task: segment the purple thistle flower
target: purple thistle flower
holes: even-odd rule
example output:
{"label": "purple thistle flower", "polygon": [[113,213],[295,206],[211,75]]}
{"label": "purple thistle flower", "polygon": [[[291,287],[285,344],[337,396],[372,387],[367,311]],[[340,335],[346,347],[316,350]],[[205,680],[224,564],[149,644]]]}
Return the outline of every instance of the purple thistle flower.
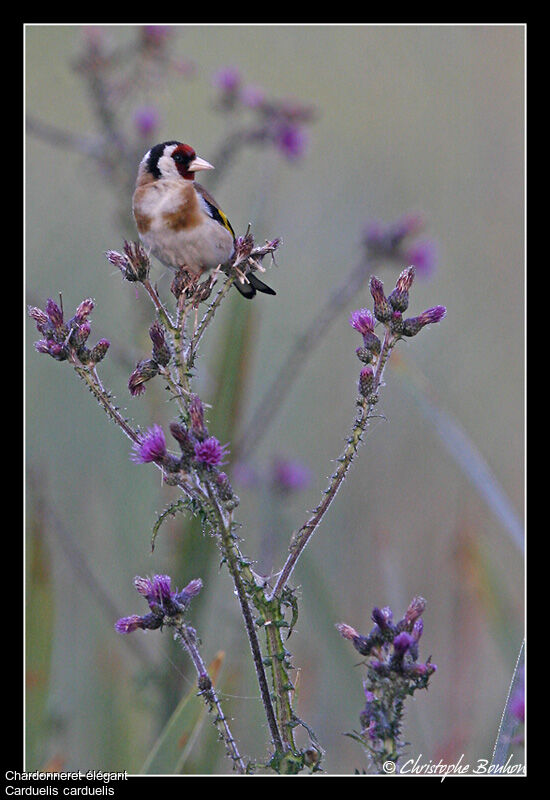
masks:
{"label": "purple thistle flower", "polygon": [[211,436],[201,442],[195,443],[194,453],[196,461],[209,466],[219,466],[223,463],[222,459],[228,454],[227,445],[222,446],[215,436]]}
{"label": "purple thistle flower", "polygon": [[297,461],[288,459],[276,458],[273,464],[273,481],[275,488],[282,492],[300,491],[308,487],[311,482],[311,474],[309,469],[304,465]]}
{"label": "purple thistle flower", "polygon": [[425,311],[417,317],[409,318],[404,321],[402,331],[403,335],[410,337],[416,335],[425,325],[436,323],[442,320],[446,313],[446,308],[443,306],[436,306]]}
{"label": "purple thistle flower", "polygon": [[115,624],[115,630],[120,634],[128,634],[142,627],[141,623],[142,619],[139,615],[131,615],[131,616],[120,618]]}
{"label": "purple thistle flower", "polygon": [[186,607],[202,588],[202,581],[199,579],[191,580],[181,592],[171,590],[171,578],[167,575],[155,575],[151,578],[138,576],[134,577],[134,585],[136,589],[147,601],[151,612],[143,616],[133,615],[119,619],[115,624],[115,628],[120,635],[130,633],[138,629],[151,630],[160,628],[165,624],[170,624],[169,618],[179,617]]}
{"label": "purple thistle flower", "polygon": [[154,575],[152,578],[136,576],[134,579],[134,585],[137,591],[145,597],[149,604],[154,603],[162,606],[167,604],[172,600],[173,596],[171,589],[171,578],[167,575]]}
{"label": "purple thistle flower", "polygon": [[445,316],[446,312],[446,308],[440,305],[440,306],[433,307],[423,312],[420,317],[424,325],[439,322]]}
{"label": "purple thistle flower", "polygon": [[180,592],[178,592],[175,596],[176,601],[184,605],[186,605],[195,597],[200,593],[203,585],[201,578],[190,581]]}
{"label": "purple thistle flower", "polygon": [[145,434],[141,436],[139,442],[133,444],[134,453],[130,456],[135,463],[148,463],[160,461],[166,456],[166,444],[163,429],[158,425],[153,425]]}
{"label": "purple thistle flower", "polygon": [[363,335],[374,332],[375,320],[370,310],[366,308],[362,308],[351,313],[349,320],[350,325],[356,330]]}

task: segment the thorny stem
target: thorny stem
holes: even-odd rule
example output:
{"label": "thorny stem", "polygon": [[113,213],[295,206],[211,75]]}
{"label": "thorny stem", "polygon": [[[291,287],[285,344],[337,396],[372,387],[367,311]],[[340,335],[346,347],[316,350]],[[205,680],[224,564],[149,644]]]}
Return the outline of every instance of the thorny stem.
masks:
{"label": "thorny stem", "polygon": [[289,549],[290,551],[282,570],[278,575],[276,583],[270,598],[280,597],[285,586],[300,556],[313,534],[320,524],[345,478],[362,439],[362,435],[367,425],[377,399],[376,394],[381,384],[384,370],[391,350],[398,339],[387,329],[374,377],[372,392],[367,399],[361,395],[358,399],[358,412],[344,451],[338,459],[338,467],[331,477],[329,485],[325,491],[322,500],[316,507],[307,521],[292,537]]}
{"label": "thorny stem", "polygon": [[155,287],[153,287],[148,278],[143,281],[143,285],[150,297],[154,305],[160,319],[169,330],[173,331],[175,330],[175,326],[171,318],[159,297]]}
{"label": "thorny stem", "polygon": [[279,623],[284,619],[277,602],[272,607],[270,618],[265,621],[265,628],[267,645],[273,681],[277,716],[281,730],[281,734],[284,746],[293,752],[297,752],[293,734],[294,718],[290,693],[294,688],[289,679],[287,671],[286,652],[282,641]]}
{"label": "thorny stem", "polygon": [[272,703],[260,647],[255,625],[243,581],[243,575],[250,584],[254,584],[254,578],[247,563],[243,558],[235,543],[232,528],[232,513],[222,509],[211,487],[207,484],[208,496],[218,519],[223,553],[233,580],[240,605],[252,653],[262,699],[273,743],[276,749],[281,753],[284,749]]}
{"label": "thorny stem", "polygon": [[234,762],[237,771],[242,774],[246,774],[247,770],[238,749],[230,729],[227,719],[224,714],[217,694],[208,675],[207,669],[197,646],[194,632],[183,623],[175,627],[174,638],[181,643],[190,656],[196,669],[199,681],[199,689],[202,683],[206,684],[200,691],[210,708],[215,707],[217,712],[214,722],[222,739],[226,745],[228,754]]}
{"label": "thorny stem", "polygon": [[81,379],[85,382],[89,389],[96,398],[109,417],[118,424],[131,441],[135,443],[139,443],[139,436],[126,419],[121,415],[116,407],[112,404],[110,394],[104,390],[95,372],[84,366],[82,366],[73,361],[73,365],[75,370]]}

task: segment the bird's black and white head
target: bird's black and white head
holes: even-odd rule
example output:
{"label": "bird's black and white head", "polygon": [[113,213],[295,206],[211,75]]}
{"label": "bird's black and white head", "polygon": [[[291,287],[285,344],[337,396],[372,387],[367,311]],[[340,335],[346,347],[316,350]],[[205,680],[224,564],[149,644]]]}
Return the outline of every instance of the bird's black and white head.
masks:
{"label": "bird's black and white head", "polygon": [[210,163],[197,156],[195,150],[189,145],[176,141],[167,141],[156,145],[145,154],[140,165],[140,173],[144,173],[150,176],[155,180],[166,179],[179,180],[183,179],[193,181],[197,171],[206,170],[214,168]]}

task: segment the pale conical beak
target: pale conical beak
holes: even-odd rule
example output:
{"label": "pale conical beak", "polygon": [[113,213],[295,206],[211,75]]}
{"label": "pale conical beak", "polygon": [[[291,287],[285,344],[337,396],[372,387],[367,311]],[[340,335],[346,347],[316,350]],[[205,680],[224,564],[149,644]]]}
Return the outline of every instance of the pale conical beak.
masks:
{"label": "pale conical beak", "polygon": [[214,169],[214,166],[205,160],[197,156],[189,165],[187,169],[190,172],[194,172],[203,170]]}

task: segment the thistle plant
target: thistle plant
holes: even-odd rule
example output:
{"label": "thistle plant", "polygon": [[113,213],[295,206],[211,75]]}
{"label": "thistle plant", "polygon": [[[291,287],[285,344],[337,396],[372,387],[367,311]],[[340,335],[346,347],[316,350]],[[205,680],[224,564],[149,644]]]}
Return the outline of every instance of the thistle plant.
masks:
{"label": "thistle plant", "polygon": [[[129,440],[129,458],[139,466],[154,465],[174,497],[152,526],[151,551],[167,518],[197,519],[219,548],[220,562],[229,571],[249,646],[268,737],[252,755],[242,754],[220,692],[214,685],[201,654],[201,641],[192,621],[194,597],[213,586],[201,576],[180,576],[177,564],[171,574],[134,578],[134,586],[149,610],[112,620],[115,632],[134,641],[145,632],[155,635],[169,631],[195,669],[198,695],[203,700],[233,770],[241,775],[261,772],[287,775],[324,771],[324,748],[309,723],[298,716],[289,639],[297,621],[300,603],[292,577],[306,546],[321,527],[356,458],[370,423],[375,418],[385,383],[385,371],[396,344],[444,318],[445,308],[439,305],[408,317],[409,296],[416,273],[429,274],[436,257],[433,241],[416,238],[425,225],[421,216],[410,213],[389,224],[372,221],[364,228],[361,258],[318,311],[270,382],[242,440],[229,441],[208,421],[208,407],[196,385],[200,348],[234,282],[255,271],[263,272],[282,246],[278,236],[257,244],[250,229],[236,239],[232,261],[192,284],[184,269],[177,270],[164,297],[152,280],[150,255],[139,242],[129,241],[128,199],[132,192],[136,164],[161,126],[159,106],[136,100],[136,95],[157,95],[166,75],[195,78],[198,66],[173,54],[174,26],[142,26],[127,45],[111,46],[101,29],[86,28],[81,54],[73,66],[85,88],[99,126],[95,135],[78,135],[29,118],[28,132],[46,141],[87,157],[115,192],[124,244],[104,254],[123,279],[152,302],[152,315],[145,324],[140,310],[135,330],[148,331],[150,341],[126,378],[131,401],[138,403],[154,381],[167,389],[172,417],[167,425],[155,418],[143,429],[125,415],[99,373],[110,342],[92,337],[93,299],[84,299],[68,319],[62,299],[28,307],[38,332],[37,352],[70,365],[108,417]],[[258,446],[307,358],[367,282],[374,304],[353,311],[348,322],[360,338],[350,342],[360,363],[354,384],[347,387],[351,426],[324,492],[301,526],[288,534],[288,552],[280,567],[267,576],[259,575],[245,551],[246,534],[237,517],[240,501],[230,479]],[[337,629],[366,658],[365,707],[360,715],[361,731],[352,734],[364,747],[377,771],[385,759],[396,763],[403,751],[401,728],[406,698],[426,686],[436,666],[417,662],[424,601],[417,597],[396,625],[388,608],[373,611],[374,629],[365,637],[343,623]],[[226,67],[209,78],[217,93],[212,107],[226,126],[215,162],[220,165],[210,180],[219,182],[245,147],[270,148],[292,164],[305,156],[309,126],[318,116],[310,104],[271,96],[264,88],[248,83],[236,67]],[[273,461],[272,486],[278,500],[310,483],[311,473],[298,463],[281,457]],[[372,274],[383,261],[402,271],[387,296],[382,281]],[[298,743],[297,728],[305,732],[305,744]]]}
{"label": "thistle plant", "polygon": [[406,699],[420,689],[427,689],[430,678],[437,669],[436,665],[431,663],[431,657],[424,663],[418,663],[419,640],[423,630],[422,614],[427,604],[422,597],[416,597],[411,602],[403,618],[394,624],[392,610],[388,607],[373,609],[372,618],[375,624],[368,635],[361,635],[352,627],[344,623],[337,624],[337,629],[344,638],[350,640],[355,648],[365,659],[367,676],[363,684],[366,702],[359,716],[361,731],[348,734],[363,746],[376,770],[381,773],[392,771],[388,763],[396,765],[406,745],[400,738]]}
{"label": "thistle plant", "polygon": [[[193,287],[176,275],[171,286],[174,307],[169,308],[150,281],[150,259],[141,244],[125,242],[122,251],[107,251],[107,260],[118,267],[124,280],[140,285],[152,302],[156,318],[149,328],[152,352],[138,362],[127,383],[131,396],[140,397],[150,380],[163,380],[177,411],[169,426],[170,440],[157,422],[143,432],[124,417],[95,369],[107,352],[108,342],[102,339],[90,349],[86,346],[91,331],[90,318],[94,303],[85,299],[66,323],[61,306],[48,299],[44,310],[32,306],[28,311],[42,337],[35,345],[39,352],[70,363],[104,410],[132,442],[130,458],[139,464],[153,464],[160,470],[165,483],[179,490],[179,496],[165,511],[153,529],[152,548],[163,520],[169,515],[188,512],[200,517],[204,528],[216,539],[222,559],[231,575],[248,639],[270,736],[270,750],[266,758],[242,758],[199,653],[196,634],[185,618],[189,603],[202,587],[200,578],[192,579],[181,592],[173,591],[169,577],[135,578],[136,589],[148,601],[150,613],[121,618],[114,627],[121,634],[167,627],[189,655],[197,671],[199,692],[204,698],[235,770],[241,773],[266,769],[285,774],[322,770],[323,749],[311,727],[299,718],[294,707],[293,664],[286,644],[298,617],[298,598],[289,581],[303,551],[322,522],[351,467],[380,396],[385,368],[395,345],[403,338],[416,336],[425,326],[441,321],[446,309],[438,305],[415,316],[405,317],[415,270],[411,265],[402,271],[387,298],[381,281],[374,276],[369,280],[374,309],[362,308],[351,313],[350,324],[363,340],[356,353],[362,365],[358,374],[355,417],[338,464],[321,499],[304,524],[290,536],[288,555],[280,570],[270,578],[259,577],[242,551],[235,511],[240,503],[223,468],[230,457],[230,443],[221,443],[208,426],[204,404],[194,388],[195,366],[199,344],[234,281],[245,271],[262,269],[265,256],[273,257],[281,242],[276,238],[257,247],[250,232],[238,238],[232,263],[223,274],[223,283],[199,319],[201,305],[209,300],[220,273],[215,273]],[[428,663],[423,670],[412,662],[421,632],[422,601],[416,600],[400,624],[392,627],[388,612],[375,613],[378,627],[369,637],[361,637],[346,625],[338,629],[368,656],[375,653],[379,663],[370,666],[367,703],[372,712],[362,714],[363,730],[359,735],[378,766],[380,757],[397,759],[401,748],[399,735],[404,697],[425,683],[434,670]],[[373,678],[400,678],[381,696]],[[296,743],[295,728],[304,727],[310,743],[303,747]],[[384,740],[378,745],[373,734]]]}

